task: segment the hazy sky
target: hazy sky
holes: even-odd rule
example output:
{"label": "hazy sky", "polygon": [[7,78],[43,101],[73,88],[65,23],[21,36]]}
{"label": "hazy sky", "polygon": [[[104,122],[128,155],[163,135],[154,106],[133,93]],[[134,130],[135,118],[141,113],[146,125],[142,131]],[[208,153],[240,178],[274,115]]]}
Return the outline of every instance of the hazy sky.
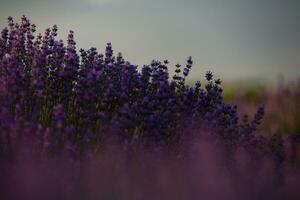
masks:
{"label": "hazy sky", "polygon": [[136,64],[149,64],[152,59],[167,59],[173,64],[185,64],[186,58],[191,54],[195,64],[191,74],[192,78],[203,77],[204,72],[209,69],[216,73],[220,78],[228,80],[238,80],[246,78],[261,78],[265,76],[269,80],[275,80],[280,73],[287,78],[295,78],[300,76],[300,0],[294,0],[151,0],[0,0],[0,27],[5,27],[7,16],[11,15],[17,20],[23,14],[27,15],[34,24],[35,22],[41,32],[47,27],[57,24],[60,28],[59,37],[65,40],[67,31],[71,29],[75,31],[75,38],[79,47],[86,48],[93,46],[103,52],[106,42],[112,42],[115,52],[121,51],[126,59]]}

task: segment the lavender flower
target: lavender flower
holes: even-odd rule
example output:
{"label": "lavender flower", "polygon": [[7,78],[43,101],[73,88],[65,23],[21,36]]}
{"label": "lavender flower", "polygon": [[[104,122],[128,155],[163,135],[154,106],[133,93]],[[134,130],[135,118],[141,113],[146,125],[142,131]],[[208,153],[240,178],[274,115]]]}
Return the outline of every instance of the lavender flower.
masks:
{"label": "lavender flower", "polygon": [[73,31],[69,32],[66,45],[60,40],[56,40],[58,29],[57,24],[50,28],[46,29],[44,35],[39,34],[35,35],[35,26],[23,15],[20,24],[14,23],[12,17],[8,19],[8,28],[4,28],[1,33],[0,46],[0,70],[1,106],[9,107],[8,111],[13,118],[18,104],[24,120],[40,124],[46,129],[50,130],[50,135],[60,131],[60,136],[74,134],[74,143],[81,141],[89,133],[93,133],[98,139],[105,136],[104,130],[116,130],[111,132],[129,141],[135,134],[142,141],[154,141],[168,145],[178,142],[182,136],[182,130],[201,120],[201,126],[211,127],[214,131],[214,137],[219,137],[227,143],[238,145],[246,136],[251,139],[264,114],[263,107],[260,107],[253,120],[239,124],[239,118],[237,114],[237,108],[224,102],[222,96],[221,79],[214,80],[212,72],[208,71],[205,76],[208,83],[201,85],[199,81],[194,86],[190,86],[185,83],[192,68],[193,62],[192,58],[188,57],[185,68],[181,69],[181,65],[177,64],[173,78],[169,79],[168,60],[160,61],[154,60],[148,65],[144,65],[140,72],[137,66],[125,60],[120,52],[115,58],[111,43],[107,43],[104,54],[98,53],[95,47],[85,50],[81,49],[77,52]]}

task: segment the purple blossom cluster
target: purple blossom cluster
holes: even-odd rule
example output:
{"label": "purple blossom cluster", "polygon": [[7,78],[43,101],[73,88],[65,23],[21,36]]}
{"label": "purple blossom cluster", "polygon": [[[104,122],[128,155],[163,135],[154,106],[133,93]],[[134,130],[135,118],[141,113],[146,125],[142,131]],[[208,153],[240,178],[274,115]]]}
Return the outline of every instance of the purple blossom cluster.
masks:
{"label": "purple blossom cluster", "polygon": [[220,79],[215,79],[210,71],[205,74],[206,81],[203,86],[199,81],[192,86],[185,83],[193,64],[192,57],[188,58],[185,66],[176,65],[174,76],[170,77],[167,60],[163,61],[154,60],[148,65],[144,65],[139,71],[138,66],[125,60],[120,53],[114,55],[112,44],[108,43],[104,54],[98,53],[96,48],[84,49],[77,51],[73,31],[69,32],[66,44],[57,39],[58,26],[47,28],[44,34],[35,34],[36,26],[23,16],[20,23],[15,23],[12,17],[8,17],[8,26],[2,30],[0,40],[0,139],[2,152],[8,152],[12,143],[21,138],[35,144],[27,147],[40,146],[50,146],[56,149],[65,144],[78,145],[82,148],[86,146],[96,148],[107,138],[117,138],[129,144],[137,140],[145,144],[156,144],[160,146],[168,146],[179,141],[184,135],[193,133],[198,129],[209,128],[212,136],[221,140],[232,147],[242,144],[259,144],[264,138],[254,133],[264,114],[264,107],[260,106],[252,121],[245,117],[240,121],[237,112],[237,106],[228,104],[223,101],[221,83]]}
{"label": "purple blossom cluster", "polygon": [[[2,30],[0,38],[0,176],[0,197],[9,197],[4,199],[89,199],[115,199],[119,197],[123,199],[189,199],[197,197],[207,199],[253,199],[285,199],[281,197],[298,195],[297,185],[300,181],[290,180],[292,176],[300,175],[292,170],[299,168],[299,137],[291,135],[284,140],[278,135],[267,138],[258,133],[257,129],[264,115],[264,105],[259,106],[252,120],[246,115],[239,119],[237,106],[226,103],[222,97],[221,79],[216,79],[209,70],[205,75],[205,84],[199,81],[190,86],[186,81],[194,62],[189,56],[185,66],[176,65],[174,75],[170,75],[168,68],[169,61],[153,60],[149,65],[145,65],[140,68],[124,59],[121,53],[115,55],[109,42],[103,55],[94,48],[77,50],[73,31],[69,32],[66,44],[57,38],[58,26],[54,26],[45,30],[44,35],[35,34],[36,28],[24,15],[19,23],[15,23],[11,17],[8,18],[8,26]],[[259,177],[258,185],[254,177]]]}

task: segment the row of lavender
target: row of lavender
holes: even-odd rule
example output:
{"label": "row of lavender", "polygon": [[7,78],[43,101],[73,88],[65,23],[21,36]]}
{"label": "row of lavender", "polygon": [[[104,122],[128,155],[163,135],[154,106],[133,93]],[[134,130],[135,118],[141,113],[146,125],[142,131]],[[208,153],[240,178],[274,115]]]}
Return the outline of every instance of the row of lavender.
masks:
{"label": "row of lavender", "polygon": [[28,143],[28,147],[47,148],[53,151],[69,144],[70,149],[83,149],[88,148],[94,151],[109,138],[117,138],[120,142],[131,143],[136,140],[144,144],[154,144],[158,146],[169,146],[180,141],[185,134],[192,134],[204,128],[214,137],[231,148],[239,145],[261,147],[269,150],[280,145],[280,141],[273,137],[270,141],[255,133],[257,127],[264,114],[264,107],[260,106],[252,121],[246,118],[239,120],[236,106],[225,103],[222,98],[221,80],[213,78],[212,72],[206,72],[206,83],[203,87],[199,81],[193,86],[188,86],[185,81],[192,67],[193,62],[190,56],[185,66],[176,65],[175,76],[169,77],[167,60],[162,62],[154,60],[148,65],[144,65],[139,71],[136,66],[125,60],[120,53],[114,57],[111,43],[107,44],[105,54],[99,54],[95,47],[88,50],[80,49],[78,53],[74,39],[74,33],[70,30],[66,46],[62,40],[56,39],[58,29],[56,25],[46,30],[44,35],[39,34],[35,36],[36,27],[24,15],[19,23],[15,23],[11,17],[8,18],[8,26],[2,30],[0,40],[0,141],[1,152],[5,155],[13,150],[19,140]]}

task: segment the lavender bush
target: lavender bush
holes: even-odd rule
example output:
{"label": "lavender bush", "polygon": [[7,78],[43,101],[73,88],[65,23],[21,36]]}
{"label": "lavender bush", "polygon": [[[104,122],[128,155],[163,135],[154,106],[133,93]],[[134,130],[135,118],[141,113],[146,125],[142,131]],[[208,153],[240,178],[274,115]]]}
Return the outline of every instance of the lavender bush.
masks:
{"label": "lavender bush", "polygon": [[114,57],[111,43],[107,44],[105,55],[98,53],[94,47],[88,50],[79,49],[80,55],[76,50],[73,31],[69,32],[66,47],[62,41],[56,39],[58,29],[56,25],[46,30],[44,36],[40,34],[34,37],[35,25],[30,23],[24,15],[20,24],[14,23],[12,18],[8,17],[8,26],[2,30],[0,47],[1,85],[1,128],[9,132],[11,126],[17,124],[24,131],[24,126],[37,126],[43,132],[48,131],[52,139],[69,139],[75,142],[85,137],[93,137],[93,140],[100,140],[105,137],[106,132],[111,132],[127,140],[131,140],[135,135],[143,141],[147,140],[167,144],[180,137],[180,130],[192,121],[210,122],[216,128],[216,132],[234,143],[238,142],[243,136],[252,134],[264,114],[263,107],[260,107],[253,121],[239,124],[236,107],[225,103],[222,99],[221,81],[218,79],[214,80],[211,72],[207,72],[206,76],[207,84],[202,88],[199,81],[193,86],[186,85],[185,81],[192,67],[193,62],[191,57],[188,58],[186,66],[176,65],[175,75],[170,79],[167,65],[168,61],[161,62],[153,60],[150,65],[144,65],[139,72],[136,65],[124,60],[121,53]]}
{"label": "lavender bush", "polygon": [[133,152],[150,147],[165,151],[172,150],[176,158],[189,155],[189,142],[195,138],[207,138],[216,146],[225,148],[224,152],[232,153],[228,158],[227,166],[232,166],[235,151],[242,148],[248,152],[257,159],[263,159],[267,154],[275,164],[277,171],[282,165],[284,156],[282,139],[276,135],[268,139],[255,132],[264,115],[264,106],[260,106],[251,121],[246,115],[240,121],[237,112],[237,106],[225,103],[222,98],[221,80],[214,78],[211,72],[205,74],[206,82],[203,86],[199,81],[193,86],[186,85],[186,81],[193,64],[192,57],[188,58],[185,66],[176,65],[174,76],[170,77],[167,60],[161,61],[154,60],[148,65],[144,65],[139,71],[137,66],[125,60],[119,52],[115,57],[111,45],[107,44],[104,55],[97,52],[96,48],[77,51],[73,31],[69,32],[66,45],[62,40],[56,39],[58,29],[56,25],[51,28],[46,29],[44,35],[39,34],[35,35],[36,28],[24,15],[19,23],[15,23],[11,17],[8,18],[8,26],[2,30],[0,41],[0,154],[2,166],[10,166],[6,161],[29,157],[43,160],[49,155],[58,155],[77,163],[88,157],[92,158],[95,154],[103,152],[107,145],[120,144],[126,147],[125,151]]}

